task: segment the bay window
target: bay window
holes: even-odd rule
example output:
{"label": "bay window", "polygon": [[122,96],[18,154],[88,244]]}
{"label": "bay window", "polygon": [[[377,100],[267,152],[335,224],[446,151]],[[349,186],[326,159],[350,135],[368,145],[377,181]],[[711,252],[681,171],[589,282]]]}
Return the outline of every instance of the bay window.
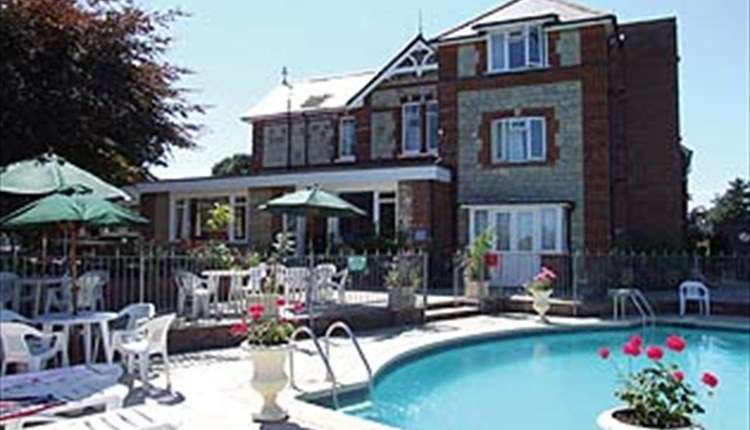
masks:
{"label": "bay window", "polygon": [[493,232],[493,249],[500,252],[555,253],[564,252],[566,248],[565,241],[566,211],[562,204],[548,204],[546,205],[515,205],[479,206],[470,208],[470,229],[472,242],[480,234],[488,229]]}
{"label": "bay window", "polygon": [[402,153],[407,154],[416,154],[421,152],[422,148],[422,135],[421,130],[422,126],[421,113],[421,103],[408,103],[403,105],[402,110],[402,124],[403,132]]}
{"label": "bay window", "polygon": [[488,37],[488,72],[504,72],[546,66],[545,54],[544,31],[540,25],[516,27],[511,29],[490,33]]}

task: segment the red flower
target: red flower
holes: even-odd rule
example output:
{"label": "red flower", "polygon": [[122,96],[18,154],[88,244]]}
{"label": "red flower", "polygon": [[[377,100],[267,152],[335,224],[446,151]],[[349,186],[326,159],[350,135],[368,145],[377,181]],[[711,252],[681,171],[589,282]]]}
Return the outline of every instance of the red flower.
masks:
{"label": "red flower", "polygon": [[277,307],[284,307],[286,303],[285,299],[282,297],[278,297],[275,302]]}
{"label": "red flower", "polygon": [[676,371],[672,376],[677,382],[681,382],[684,378],[685,374],[681,371]]}
{"label": "red flower", "polygon": [[304,309],[304,305],[303,303],[298,301],[299,302],[295,302],[293,306],[293,310],[296,314]]}
{"label": "red flower", "polygon": [[248,327],[247,323],[243,318],[243,321],[237,324],[233,325],[230,329],[230,333],[234,336],[243,336],[247,334]]}
{"label": "red flower", "polygon": [[702,376],[701,381],[706,385],[712,388],[715,388],[718,384],[718,378],[713,374],[709,372],[705,372]]}
{"label": "red flower", "polygon": [[677,335],[672,335],[666,338],[666,346],[671,350],[676,352],[680,352],[684,350],[686,346],[686,343],[684,339]]}
{"label": "red flower", "polygon": [[603,347],[598,350],[598,354],[600,358],[605,359],[605,360],[609,358],[610,354],[610,349],[606,347]]}
{"label": "red flower", "polygon": [[628,342],[629,343],[631,343],[639,347],[642,346],[643,340],[643,339],[639,334],[636,334],[632,335]]}
{"label": "red flower", "polygon": [[630,341],[632,342],[629,342],[624,345],[622,350],[625,355],[629,355],[633,357],[638,357],[641,353],[641,349],[640,345],[635,342]]}
{"label": "red flower", "polygon": [[252,314],[257,313],[261,313],[264,311],[264,307],[262,305],[258,304],[254,304],[248,307],[248,311]]}
{"label": "red flower", "polygon": [[650,345],[646,350],[646,354],[649,359],[656,361],[660,360],[663,356],[664,355],[663,351],[660,347],[655,345]]}

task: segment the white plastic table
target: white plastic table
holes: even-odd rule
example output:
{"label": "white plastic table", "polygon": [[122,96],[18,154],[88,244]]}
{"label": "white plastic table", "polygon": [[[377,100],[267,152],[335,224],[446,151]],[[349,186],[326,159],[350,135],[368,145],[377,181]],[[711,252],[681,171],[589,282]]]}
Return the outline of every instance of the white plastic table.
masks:
{"label": "white plastic table", "polygon": [[24,287],[29,287],[33,288],[33,292],[34,302],[32,312],[32,317],[36,317],[40,312],[42,297],[42,289],[56,286],[60,286],[66,282],[69,282],[71,278],[67,276],[35,276],[33,277],[22,277],[17,280],[15,284],[14,299],[13,297],[15,310],[19,310],[20,306],[21,292]]}
{"label": "white plastic table", "polygon": [[83,365],[10,375],[2,377],[2,389],[0,396],[2,400],[21,399],[25,397],[41,397],[50,396],[58,401],[41,408],[31,408],[0,416],[0,425],[5,426],[6,430],[21,429],[25,424],[55,420],[57,414],[82,410],[89,407],[102,406],[107,410],[119,409],[128,392],[127,386],[118,383],[124,372],[120,365],[97,364],[88,366]]}
{"label": "white plastic table", "polygon": [[[50,313],[41,315],[34,320],[41,324],[44,332],[52,332],[55,327],[61,327],[67,340],[70,330],[74,326],[82,326],[84,330],[84,345],[85,363],[90,364],[92,360],[92,326],[98,325],[99,327],[106,359],[109,364],[111,364],[113,355],[112,346],[110,340],[108,322],[117,318],[117,313],[112,312],[90,311],[81,311],[75,314],[64,312]],[[66,367],[69,363],[69,358],[66,340],[63,349],[63,362]]]}

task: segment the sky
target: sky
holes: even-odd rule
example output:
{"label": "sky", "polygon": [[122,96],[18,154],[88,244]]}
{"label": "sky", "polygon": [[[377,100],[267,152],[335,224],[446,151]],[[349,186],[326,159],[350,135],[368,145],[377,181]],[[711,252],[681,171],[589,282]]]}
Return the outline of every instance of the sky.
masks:
{"label": "sky", "polygon": [[[142,5],[151,10],[178,8],[191,15],[173,24],[169,32],[175,39],[166,59],[194,71],[179,84],[191,88],[191,101],[211,106],[207,114],[195,119],[205,126],[197,140],[199,148],[191,151],[175,150],[167,168],[156,168],[152,171],[160,178],[208,176],[214,163],[227,156],[249,150],[249,128],[239,117],[280,81],[282,67],[288,67],[292,81],[312,77],[379,69],[418,32],[421,12],[423,33],[429,37],[500,4],[502,0],[279,0],[272,1],[228,0],[149,0]],[[690,206],[705,205],[735,177],[748,178],[750,169],[749,46],[748,22],[750,17],[747,0],[582,0],[576,2],[593,8],[613,12],[621,23],[676,15],[678,31],[680,120],[682,143],[694,151],[689,183]]]}

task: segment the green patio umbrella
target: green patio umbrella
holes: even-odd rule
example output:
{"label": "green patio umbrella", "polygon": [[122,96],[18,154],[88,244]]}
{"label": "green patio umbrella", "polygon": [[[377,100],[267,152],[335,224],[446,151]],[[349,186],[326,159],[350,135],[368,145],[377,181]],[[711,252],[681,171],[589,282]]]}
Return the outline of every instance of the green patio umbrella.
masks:
{"label": "green patio umbrella", "polygon": [[75,186],[38,199],[14,211],[0,219],[0,228],[24,228],[63,223],[69,227],[71,240],[69,252],[71,267],[73,311],[77,312],[77,230],[80,225],[99,226],[124,226],[148,223],[148,220],[117,204],[97,196],[90,189],[80,186]]}
{"label": "green patio umbrella", "polygon": [[44,194],[49,194],[74,185],[81,185],[90,189],[95,196],[108,199],[114,199],[121,198],[127,200],[132,199],[127,193],[80,168],[54,153],[50,152],[39,156],[0,167],[0,192],[29,195]]}
{"label": "green patio umbrella", "polygon": [[296,191],[271,200],[260,206],[259,209],[265,211],[275,214],[281,214],[303,216],[344,217],[366,216],[366,212],[336,195],[317,187]]}

